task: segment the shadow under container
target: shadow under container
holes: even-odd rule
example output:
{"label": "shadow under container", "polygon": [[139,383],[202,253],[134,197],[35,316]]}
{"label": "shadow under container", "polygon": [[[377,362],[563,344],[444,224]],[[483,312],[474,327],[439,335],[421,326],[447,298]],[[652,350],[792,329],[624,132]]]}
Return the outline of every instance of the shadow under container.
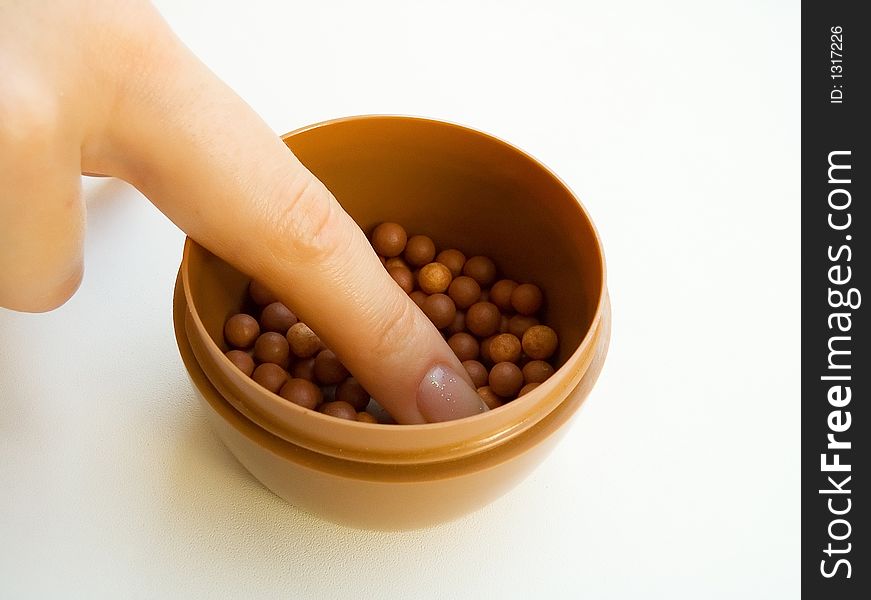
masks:
{"label": "shadow under container", "polygon": [[378,425],[338,419],[299,407],[262,388],[238,371],[224,355],[223,323],[243,305],[249,278],[188,238],[174,296],[174,323],[180,353],[214,430],[239,461],[269,489],[292,504],[328,520],[356,527],[385,530],[412,529],[451,520],[491,502],[519,482],[549,453],[595,383],[604,362],[610,335],[610,311],[601,245],[591,220],[575,196],[554,174],[526,154],[501,140],[461,126],[421,118],[375,116],[340,119],[304,128],[283,137],[293,152],[333,193],[367,234],[382,221],[400,222],[411,234],[426,233],[442,248],[458,247],[468,256],[487,254],[511,279],[539,283],[547,298],[543,320],[557,331],[560,339],[555,374],[533,391],[493,411],[456,421],[419,425]]}

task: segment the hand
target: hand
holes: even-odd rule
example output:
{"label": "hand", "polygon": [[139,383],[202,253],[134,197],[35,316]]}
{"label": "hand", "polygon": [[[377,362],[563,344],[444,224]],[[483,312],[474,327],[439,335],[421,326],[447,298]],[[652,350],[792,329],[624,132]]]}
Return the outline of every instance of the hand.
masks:
{"label": "hand", "polygon": [[[176,38],[151,4],[136,0],[40,3],[0,1],[0,305],[17,310],[48,311],[66,302],[81,282],[85,208],[80,195],[81,172],[116,176],[131,182],[187,234],[243,272],[270,285],[284,302],[310,325],[399,423],[420,423],[460,418],[486,410],[464,369],[434,327],[386,273],[362,232],[323,185],[306,169],[249,106],[213,74]],[[299,93],[316,93],[300,80]]]}

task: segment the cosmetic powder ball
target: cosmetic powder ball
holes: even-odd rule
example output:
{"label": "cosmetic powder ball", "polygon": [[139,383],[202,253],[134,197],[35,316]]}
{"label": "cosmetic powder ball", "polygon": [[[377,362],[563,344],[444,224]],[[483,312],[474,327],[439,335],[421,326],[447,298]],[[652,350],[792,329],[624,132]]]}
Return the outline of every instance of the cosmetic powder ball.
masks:
{"label": "cosmetic powder ball", "polygon": [[348,371],[333,352],[327,349],[322,351],[316,356],[314,364],[314,374],[317,381],[326,386],[337,385],[346,379],[349,375]]}
{"label": "cosmetic powder ball", "polygon": [[377,419],[370,413],[363,411],[357,413],[356,421],[361,422],[373,424],[378,424]]}
{"label": "cosmetic powder ball", "polygon": [[415,235],[408,240],[403,256],[410,266],[417,267],[421,267],[426,264],[432,262],[435,256],[435,246],[433,240],[427,236],[423,235]]}
{"label": "cosmetic powder ball", "polygon": [[502,311],[512,311],[511,299],[512,293],[518,286],[517,282],[509,279],[502,279],[493,284],[490,291],[489,301],[496,305]]}
{"label": "cosmetic powder ball", "polygon": [[528,316],[533,315],[541,308],[543,301],[543,295],[539,287],[530,283],[524,283],[516,287],[511,294],[510,299],[511,306],[519,313]]}
{"label": "cosmetic powder ball", "polygon": [[491,286],[496,278],[496,267],[494,262],[489,258],[485,256],[473,256],[467,260],[463,268],[463,274],[473,278],[477,281],[482,288]]}
{"label": "cosmetic powder ball", "polygon": [[508,328],[508,332],[514,335],[519,339],[522,339],[524,333],[531,327],[539,324],[539,320],[534,317],[523,315],[514,315],[509,319]]}
{"label": "cosmetic powder ball", "polygon": [[476,388],[482,387],[488,385],[488,372],[482,363],[476,360],[467,360],[462,362],[462,364],[472,380]]}
{"label": "cosmetic powder ball", "polygon": [[287,382],[288,378],[287,373],[284,369],[277,365],[272,363],[263,363],[254,370],[252,375],[252,379],[261,386],[274,393],[278,393],[282,386]]}
{"label": "cosmetic powder ball", "polygon": [[528,383],[523,386],[518,393],[518,398],[524,395],[538,387],[541,383]]}
{"label": "cosmetic powder ball", "polygon": [[323,413],[330,416],[342,419],[357,421],[357,410],[349,403],[342,401],[331,401],[323,404],[319,410]]}
{"label": "cosmetic powder ball", "polygon": [[524,352],[533,360],[544,360],[550,357],[556,350],[558,343],[558,338],[556,332],[550,327],[543,325],[536,325],[531,327],[523,334],[522,341],[522,347]]}
{"label": "cosmetic powder ball", "polygon": [[449,326],[454,320],[456,313],[456,308],[453,301],[446,294],[437,293],[427,297],[422,307],[423,311],[433,324],[440,329]]}
{"label": "cosmetic powder ball", "polygon": [[522,373],[519,367],[513,363],[507,362],[500,362],[493,366],[489,374],[489,386],[492,391],[502,398],[509,398],[514,397],[523,385],[523,378]]}
{"label": "cosmetic powder ball", "polygon": [[428,295],[420,290],[415,290],[408,295],[416,305],[421,308]]}
{"label": "cosmetic powder ball", "polygon": [[388,258],[395,257],[401,254],[405,250],[407,239],[407,235],[405,230],[400,224],[387,222],[377,226],[373,232],[372,237],[372,244],[377,253]]}
{"label": "cosmetic powder ball", "polygon": [[414,289],[414,277],[411,271],[404,267],[399,266],[395,267],[388,268],[388,273],[391,277],[403,290],[406,294],[410,294]]}
{"label": "cosmetic powder ball", "polygon": [[418,274],[418,285],[421,290],[428,294],[441,293],[446,292],[451,283],[453,277],[449,268],[443,264],[438,262],[433,262],[425,265],[421,268]]}
{"label": "cosmetic powder ball", "polygon": [[466,309],[475,303],[478,302],[481,296],[481,287],[475,280],[467,276],[459,276],[450,283],[448,290],[448,295],[452,298],[459,309]]}
{"label": "cosmetic powder ball", "polygon": [[452,335],[456,333],[465,332],[466,328],[465,321],[465,313],[460,310],[456,310],[455,316],[453,321],[446,329],[448,335]]}
{"label": "cosmetic powder ball", "polygon": [[497,306],[488,302],[478,302],[469,307],[466,313],[466,326],[469,331],[480,337],[487,337],[492,335],[497,332],[501,319],[501,314]]}
{"label": "cosmetic powder ball", "polygon": [[460,332],[449,337],[447,341],[448,345],[460,361],[464,361],[477,359],[479,355],[479,343],[475,337],[468,333]]}
{"label": "cosmetic powder ball", "polygon": [[323,349],[323,345],[319,337],[304,323],[298,322],[289,328],[286,338],[294,355],[300,358],[307,358],[312,356],[320,350]]}
{"label": "cosmetic powder ball", "polygon": [[290,327],[298,322],[296,315],[286,306],[280,302],[273,302],[263,308],[260,318],[260,322],[261,328],[265,331],[271,331],[280,333],[284,336]]}
{"label": "cosmetic powder ball", "polygon": [[231,350],[226,353],[227,358],[243,373],[247,376],[251,376],[255,368],[255,363],[251,356],[246,352],[239,350]]}
{"label": "cosmetic powder ball", "polygon": [[289,401],[300,406],[313,410],[317,408],[323,400],[323,395],[321,389],[316,385],[311,382],[304,379],[289,379],[280,390],[279,395]]}
{"label": "cosmetic powder ball", "polygon": [[478,394],[490,410],[495,409],[503,405],[503,399],[496,395],[489,386],[483,386],[477,389]]}
{"label": "cosmetic powder ball", "polygon": [[335,400],[345,402],[353,406],[355,410],[360,411],[364,410],[368,404],[370,399],[370,395],[354,377],[348,377],[337,387],[335,395]]}
{"label": "cosmetic powder ball", "polygon": [[243,349],[250,348],[255,342],[260,334],[260,326],[257,321],[253,316],[244,313],[240,313],[230,317],[225,323],[224,334],[226,340],[228,344],[236,348]]}
{"label": "cosmetic powder ball", "polygon": [[435,261],[443,264],[449,269],[453,277],[457,277],[461,275],[466,259],[465,255],[460,251],[456,249],[447,249],[440,252],[436,257]]}
{"label": "cosmetic powder ball", "polygon": [[494,336],[490,336],[481,340],[480,345],[480,360],[486,364],[492,365],[495,361],[493,361],[490,351],[490,347],[493,340]]}
{"label": "cosmetic powder ball", "polygon": [[400,267],[405,268],[410,270],[409,266],[402,257],[397,256],[385,260],[384,267],[388,270],[395,267]]}
{"label": "cosmetic powder ball", "polygon": [[290,350],[287,340],[284,335],[274,332],[267,332],[260,335],[254,345],[254,358],[261,363],[273,363],[283,367],[288,366]]}
{"label": "cosmetic powder ball", "polygon": [[542,360],[533,360],[523,365],[522,372],[524,377],[524,381],[526,384],[537,383],[541,383],[547,380],[554,372],[554,367]]}
{"label": "cosmetic powder ball", "polygon": [[520,359],[521,353],[521,342],[517,337],[509,333],[503,333],[493,337],[490,343],[489,352],[491,360],[496,363],[505,362],[510,362],[515,363]]}
{"label": "cosmetic powder ball", "polygon": [[491,390],[498,396],[505,398],[513,398],[523,385],[523,374],[518,366],[513,363],[506,362],[502,362],[494,365],[490,372],[489,382]]}
{"label": "cosmetic powder ball", "polygon": [[297,360],[292,366],[290,371],[293,378],[299,378],[311,381],[315,381],[314,370],[314,366],[315,360],[313,356],[309,358]]}

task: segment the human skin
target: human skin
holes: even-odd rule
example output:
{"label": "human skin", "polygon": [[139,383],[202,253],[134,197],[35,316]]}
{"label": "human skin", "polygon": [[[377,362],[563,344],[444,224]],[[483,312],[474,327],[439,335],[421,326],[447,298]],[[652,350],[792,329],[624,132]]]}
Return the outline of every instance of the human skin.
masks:
{"label": "human skin", "polygon": [[[270,285],[282,301],[310,326],[400,424],[444,421],[486,411],[467,374],[436,329],[386,273],[363,233],[326,188],[302,165],[264,121],[182,44],[151,5],[140,0],[41,1],[0,1],[0,306],[22,311],[41,312],[57,308],[73,295],[82,279],[85,206],[80,193],[81,173],[115,176],[132,183],[189,236],[243,272]],[[302,79],[296,83],[300,93],[314,93]]]}

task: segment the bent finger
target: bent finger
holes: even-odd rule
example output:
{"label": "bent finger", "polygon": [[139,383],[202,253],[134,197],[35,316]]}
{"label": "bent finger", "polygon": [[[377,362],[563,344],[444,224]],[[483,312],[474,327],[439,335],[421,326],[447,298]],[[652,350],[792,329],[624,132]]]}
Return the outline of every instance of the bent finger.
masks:
{"label": "bent finger", "polygon": [[246,273],[269,284],[278,296],[312,327],[373,396],[402,424],[440,421],[473,415],[486,410],[462,365],[427,318],[386,273],[365,236],[328,190],[304,167],[265,123],[240,99],[176,41],[167,41],[165,47],[176,44],[158,78],[146,81],[147,91],[126,99],[124,126],[118,133],[118,143],[128,158],[121,172],[192,238]]}

